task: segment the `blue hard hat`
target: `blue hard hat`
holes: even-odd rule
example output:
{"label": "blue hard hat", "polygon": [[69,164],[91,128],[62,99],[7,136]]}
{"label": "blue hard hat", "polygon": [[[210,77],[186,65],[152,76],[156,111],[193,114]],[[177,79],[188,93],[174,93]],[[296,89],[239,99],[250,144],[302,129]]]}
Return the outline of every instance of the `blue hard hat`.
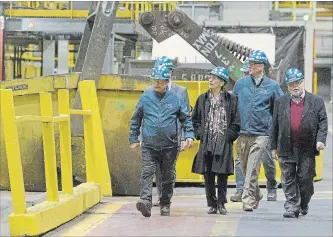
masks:
{"label": "blue hard hat", "polygon": [[240,70],[243,72],[249,72],[250,68],[249,66],[249,62],[248,59],[246,59],[243,64],[242,68]]}
{"label": "blue hard hat", "polygon": [[217,67],[215,68],[209,73],[215,75],[221,79],[228,83],[229,81],[229,73],[227,69],[223,67]]}
{"label": "blue hard hat", "polygon": [[160,65],[158,66],[153,68],[153,73],[152,71],[151,77],[152,79],[165,80],[169,80],[171,76],[171,74],[168,68],[162,65]]}
{"label": "blue hard hat", "polygon": [[302,73],[299,69],[293,68],[291,68],[286,72],[285,77],[286,84],[288,84],[299,80],[304,79],[304,77]]}
{"label": "blue hard hat", "polygon": [[169,57],[165,56],[164,56],[157,58],[157,59],[154,66],[155,67],[159,65],[162,65],[168,68],[168,69],[172,69],[175,68],[172,61]]}
{"label": "blue hard hat", "polygon": [[259,50],[254,50],[250,55],[248,59],[249,62],[253,62],[266,64],[268,63],[268,59],[266,55],[263,51]]}

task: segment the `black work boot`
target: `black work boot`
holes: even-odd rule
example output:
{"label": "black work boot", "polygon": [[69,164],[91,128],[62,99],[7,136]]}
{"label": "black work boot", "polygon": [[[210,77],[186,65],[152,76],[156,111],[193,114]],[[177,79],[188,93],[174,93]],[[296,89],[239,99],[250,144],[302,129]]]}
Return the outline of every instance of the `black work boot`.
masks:
{"label": "black work boot", "polygon": [[218,208],[216,203],[214,203],[207,212],[209,214],[217,214],[217,208]]}
{"label": "black work boot", "polygon": [[308,213],[309,206],[307,205],[303,207],[301,205],[301,211],[300,211],[302,215],[307,215]]}
{"label": "black work boot", "polygon": [[225,204],[218,204],[218,209],[221,215],[226,215],[227,213],[227,211],[224,205]]}
{"label": "black work boot", "polygon": [[230,201],[235,202],[242,202],[242,193],[244,192],[237,190],[235,194],[230,197]]}
{"label": "black work boot", "polygon": [[160,204],[160,215],[163,216],[170,216],[170,204],[166,205],[164,205]]}
{"label": "black work boot", "polygon": [[299,213],[297,210],[296,212],[290,211],[286,211],[283,215],[284,218],[298,218],[299,217]]}
{"label": "black work boot", "polygon": [[277,190],[275,189],[268,189],[267,197],[267,201],[277,201]]}
{"label": "black work boot", "polygon": [[151,206],[147,201],[140,199],[139,199],[136,204],[136,206],[137,210],[141,212],[144,217],[150,217],[151,215]]}

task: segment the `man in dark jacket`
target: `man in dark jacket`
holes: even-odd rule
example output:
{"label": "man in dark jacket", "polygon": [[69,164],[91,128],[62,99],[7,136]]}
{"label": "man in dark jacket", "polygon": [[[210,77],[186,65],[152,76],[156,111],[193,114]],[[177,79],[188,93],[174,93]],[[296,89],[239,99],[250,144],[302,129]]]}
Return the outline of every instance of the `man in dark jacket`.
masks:
{"label": "man in dark jacket", "polygon": [[[199,96],[192,114],[192,118],[196,139],[200,141],[199,150],[194,160],[192,168],[193,173],[203,174],[205,179],[205,186],[207,202],[210,206],[208,214],[216,214],[218,210],[221,215],[226,215],[227,211],[224,204],[227,203],[226,195],[227,193],[227,184],[228,176],[234,174],[233,143],[238,138],[240,127],[240,123],[237,98],[228,92],[223,90],[223,86],[229,81],[228,71],[223,67],[216,67],[211,73],[209,80],[209,91]],[[218,197],[216,197],[215,182],[215,176],[218,176]]]}
{"label": "man in dark jacket", "polygon": [[[168,90],[174,92],[180,96],[184,101],[184,102],[188,109],[189,112],[190,110],[190,106],[189,102],[188,93],[186,87],[179,85],[173,82],[172,83],[171,77],[172,79],[172,73],[175,67],[174,66],[172,61],[169,57],[165,56],[162,56],[156,60],[154,67],[160,66],[161,65],[167,67],[170,71],[170,77],[168,86]],[[176,180],[176,164],[179,154],[179,152],[185,150],[186,148],[186,143],[183,136],[184,132],[182,131],[181,124],[178,120],[177,122],[178,128],[177,130],[178,134],[178,145],[179,147],[174,166],[174,184]],[[162,197],[162,189],[161,170],[158,163],[156,167],[155,180],[158,198],[157,202],[156,202],[152,205],[157,206],[159,206],[161,195]],[[144,90],[146,91],[153,91],[155,86],[151,86]]]}
{"label": "man in dark jacket", "polygon": [[298,69],[292,68],[287,71],[285,78],[289,93],[275,101],[271,134],[271,142],[272,156],[280,162],[282,187],[285,194],[286,200],[284,205],[286,212],[282,215],[286,218],[297,218],[300,212],[305,216],[308,212],[308,205],[314,192],[313,179],[315,176],[315,156],[319,155],[319,151],[324,149],[326,140],[328,127],[326,110],[323,100],[318,96],[304,90],[304,76]]}
{"label": "man in dark jacket", "polygon": [[178,144],[177,121],[178,119],[184,128],[184,137],[188,147],[193,147],[194,135],[192,121],[186,106],[182,98],[174,92],[168,90],[168,84],[170,77],[170,71],[165,66],[159,66],[153,69],[152,77],[155,81],[154,90],[145,93],[141,96],[131,120],[129,141],[132,149],[139,147],[139,141],[140,129],[142,125],[142,164],[141,179],[140,198],[136,205],[137,209],[141,212],[144,217],[151,217],[153,177],[156,169],[156,164],[159,163],[162,174],[162,195],[160,201],[160,214],[163,216],[170,215],[170,202],[173,194],[174,172],[174,165],[178,151]]}

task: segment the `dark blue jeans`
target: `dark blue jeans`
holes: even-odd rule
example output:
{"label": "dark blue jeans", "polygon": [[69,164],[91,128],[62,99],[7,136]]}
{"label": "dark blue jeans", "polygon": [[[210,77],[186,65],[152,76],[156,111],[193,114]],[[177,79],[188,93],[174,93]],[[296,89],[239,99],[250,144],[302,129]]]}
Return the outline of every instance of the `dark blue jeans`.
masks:
{"label": "dark blue jeans", "polygon": [[141,188],[140,193],[140,199],[147,201],[151,206],[152,200],[153,177],[155,173],[157,165],[159,165],[161,173],[161,196],[160,201],[161,205],[167,205],[171,203],[170,201],[173,195],[174,181],[174,166],[178,151],[178,147],[163,149],[155,149],[146,147],[142,147],[142,167],[140,185]]}

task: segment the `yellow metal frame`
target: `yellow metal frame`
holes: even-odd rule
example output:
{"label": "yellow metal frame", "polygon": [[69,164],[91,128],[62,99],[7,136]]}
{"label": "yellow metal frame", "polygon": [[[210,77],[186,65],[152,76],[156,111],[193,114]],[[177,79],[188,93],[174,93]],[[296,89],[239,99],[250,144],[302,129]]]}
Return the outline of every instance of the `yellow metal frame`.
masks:
{"label": "yellow metal frame", "polygon": [[[62,18],[86,18],[88,15],[88,10],[73,10],[72,1],[63,2],[55,1],[48,1],[42,3],[47,3],[48,9],[41,8],[42,4],[37,1],[26,1],[28,2],[18,1],[20,6],[24,6],[30,9],[21,9],[13,8],[11,0],[9,9],[5,9],[5,16],[10,17],[39,17]],[[175,10],[178,3],[177,1],[157,1],[153,2],[147,1],[122,1],[116,13],[116,18],[130,19],[134,20],[138,20],[140,14],[146,11],[152,11],[153,9],[157,9],[161,11],[171,10]],[[65,4],[69,5],[68,9],[61,10],[61,7]]]}
{"label": "yellow metal frame", "polygon": [[[313,8],[313,2],[311,1],[305,1],[307,2],[301,1],[279,1],[278,4],[278,8],[282,8],[287,9],[285,8],[296,9]],[[321,17],[329,17],[333,16],[333,7],[331,4],[321,3],[317,3],[316,6],[316,16]],[[275,8],[276,1],[273,1],[272,4],[272,9],[276,9]],[[296,17],[295,13],[292,14],[293,21],[294,21]]]}
{"label": "yellow metal frame", "polygon": [[[15,116],[14,102],[13,97],[13,91],[8,89],[0,89],[0,102],[1,116],[3,124],[9,175],[12,194],[13,212],[9,217],[11,235],[15,236],[28,235],[39,235],[48,231],[72,219],[80,214],[85,210],[101,201],[103,195],[108,196],[112,196],[111,179],[107,161],[106,152],[95,85],[94,81],[87,80],[79,83],[79,88],[82,105],[83,110],[69,110],[69,91],[65,89],[58,90],[58,103],[59,115],[53,117],[51,93],[47,92],[40,93],[40,98],[41,116],[32,115],[20,116]],[[28,121],[37,121],[42,122],[47,201],[32,207],[26,209],[24,183],[19,142],[16,123],[25,122]],[[85,146],[86,150],[85,154],[87,182],[78,186],[73,189],[72,174],[72,160],[70,126],[70,114],[84,115]],[[59,122],[61,164],[62,192],[59,196],[58,188],[54,134],[54,123]]]}

